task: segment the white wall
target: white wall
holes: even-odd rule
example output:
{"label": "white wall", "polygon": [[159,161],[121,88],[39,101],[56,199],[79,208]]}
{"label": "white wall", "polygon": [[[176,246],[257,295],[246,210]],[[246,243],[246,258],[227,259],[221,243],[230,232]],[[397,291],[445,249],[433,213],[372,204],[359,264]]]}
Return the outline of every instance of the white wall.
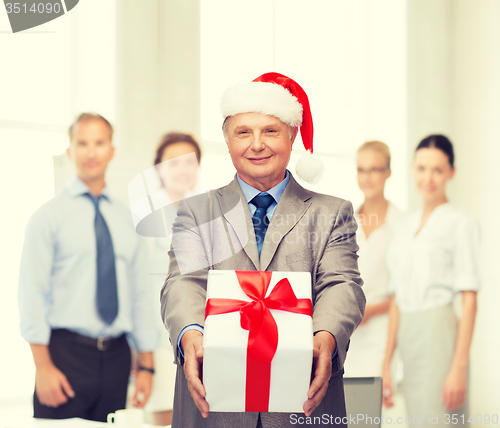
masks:
{"label": "white wall", "polygon": [[500,347],[500,312],[498,307],[500,300],[500,290],[497,272],[500,236],[499,220],[500,204],[499,196],[500,172],[498,165],[500,158],[500,25],[500,2],[493,0],[477,2],[466,0],[455,0],[452,14],[453,26],[451,53],[451,127],[457,154],[457,171],[452,196],[453,201],[475,215],[480,220],[482,235],[482,289],[478,296],[478,315],[471,355],[471,413],[478,414],[498,413],[500,398],[500,369],[499,365]]}
{"label": "white wall", "polygon": [[119,43],[114,53],[117,57],[117,107],[118,111],[117,132],[117,140],[127,153],[134,153],[137,157],[147,153],[148,162],[152,162],[154,150],[162,134],[173,130],[187,132],[199,137],[199,73],[200,69],[199,0],[148,0],[147,2],[121,1],[117,2],[117,31]]}

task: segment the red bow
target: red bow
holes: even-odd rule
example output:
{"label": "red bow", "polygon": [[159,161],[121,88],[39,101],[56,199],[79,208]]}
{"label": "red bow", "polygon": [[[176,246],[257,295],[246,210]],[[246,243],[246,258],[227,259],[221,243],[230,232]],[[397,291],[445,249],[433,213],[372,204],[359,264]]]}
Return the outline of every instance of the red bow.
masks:
{"label": "red bow", "polygon": [[254,301],[250,302],[232,299],[212,298],[207,301],[205,315],[205,319],[210,315],[215,315],[239,311],[240,315],[240,324],[242,328],[249,331],[247,350],[246,394],[245,411],[268,411],[270,388],[271,362],[275,354],[278,343],[278,331],[276,322],[269,309],[274,309],[312,316],[312,305],[310,299],[297,299],[288,279],[284,278],[277,283],[268,297],[265,298],[273,272],[251,271],[235,271],[242,290]]}

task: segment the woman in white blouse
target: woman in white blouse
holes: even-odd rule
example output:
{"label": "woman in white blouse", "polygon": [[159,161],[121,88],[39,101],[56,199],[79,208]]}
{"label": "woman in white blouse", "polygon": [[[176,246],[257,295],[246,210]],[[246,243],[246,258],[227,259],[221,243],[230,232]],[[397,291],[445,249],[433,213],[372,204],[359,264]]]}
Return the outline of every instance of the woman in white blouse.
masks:
{"label": "woman in white blouse", "polygon": [[[388,253],[388,265],[390,273],[390,287],[395,293],[395,300],[391,301],[389,338],[383,368],[384,388],[384,403],[388,408],[393,405],[389,365],[397,342],[404,365],[404,391],[408,416],[422,418],[417,425],[430,426],[468,426],[466,405],[469,353],[476,313],[476,293],[479,289],[478,270],[479,232],[477,221],[470,215],[449,203],[446,194],[446,186],[455,174],[453,148],[451,142],[443,135],[431,135],[420,142],[416,150],[413,168],[416,185],[423,202],[423,208],[402,218],[395,227]],[[462,314],[458,321],[452,306],[454,298],[460,292],[462,299]],[[453,422],[450,417],[451,413],[459,415]]]}
{"label": "woman in white blouse", "polygon": [[386,180],[391,176],[390,163],[391,155],[387,145],[379,141],[369,141],[360,146],[357,152],[357,173],[358,185],[364,195],[364,201],[355,214],[359,226],[356,237],[359,247],[359,269],[364,282],[363,288],[367,301],[363,320],[351,337],[347,359],[344,364],[345,376],[350,377],[381,376],[387,340],[389,318],[388,313],[391,294],[388,290],[389,275],[386,264],[386,253],[390,240],[393,225],[396,219],[400,217],[401,213],[391,202],[385,199],[384,192]]}

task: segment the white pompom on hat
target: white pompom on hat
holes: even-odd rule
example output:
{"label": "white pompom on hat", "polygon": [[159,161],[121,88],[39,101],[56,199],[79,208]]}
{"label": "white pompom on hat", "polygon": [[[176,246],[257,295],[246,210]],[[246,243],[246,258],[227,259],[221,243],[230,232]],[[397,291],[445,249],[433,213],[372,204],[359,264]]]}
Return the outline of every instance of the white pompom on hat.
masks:
{"label": "white pompom on hat", "polygon": [[305,181],[314,184],[320,179],[324,168],[322,161],[311,156],[313,149],[313,122],[307,95],[300,85],[288,77],[278,73],[271,72],[263,74],[251,82],[240,83],[229,88],[224,92],[221,101],[221,109],[224,119],[242,113],[260,113],[276,117],[286,124],[293,127],[300,127],[302,141],[307,152],[300,157],[295,169],[299,177]]}

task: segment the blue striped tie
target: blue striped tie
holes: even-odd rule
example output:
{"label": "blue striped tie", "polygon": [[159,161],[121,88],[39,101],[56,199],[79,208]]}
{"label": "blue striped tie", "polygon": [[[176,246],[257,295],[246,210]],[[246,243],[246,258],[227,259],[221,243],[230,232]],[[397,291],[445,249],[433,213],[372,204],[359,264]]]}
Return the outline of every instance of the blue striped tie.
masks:
{"label": "blue striped tie", "polygon": [[96,300],[98,312],[102,320],[108,325],[112,324],[118,313],[118,303],[115,258],[112,239],[107,225],[99,209],[99,202],[103,195],[97,197],[89,193],[84,194],[91,199],[95,207],[95,219],[94,223],[95,227],[96,249],[97,284],[96,295]]}
{"label": "blue striped tie", "polygon": [[266,214],[267,210],[274,201],[274,199],[270,194],[265,194],[254,197],[250,202],[257,208],[252,218],[252,221],[254,226],[259,255],[260,256],[265,236],[269,223],[269,221]]}

